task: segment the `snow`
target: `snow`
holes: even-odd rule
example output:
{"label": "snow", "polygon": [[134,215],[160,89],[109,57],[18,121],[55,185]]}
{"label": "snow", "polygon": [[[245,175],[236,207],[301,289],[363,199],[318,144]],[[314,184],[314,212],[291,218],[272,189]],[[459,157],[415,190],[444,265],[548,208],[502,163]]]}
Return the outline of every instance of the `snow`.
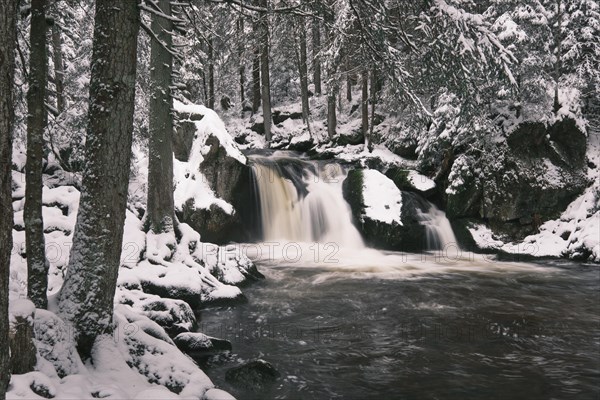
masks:
{"label": "snow", "polygon": [[16,319],[26,320],[32,322],[33,322],[33,319],[35,311],[35,306],[30,300],[26,299],[13,299],[9,304],[9,309],[10,323],[16,323]]}
{"label": "snow", "polygon": [[203,106],[192,104],[183,104],[175,99],[174,108],[181,115],[189,114],[202,115],[202,119],[198,121],[192,121],[197,129],[188,160],[184,162],[174,159],[174,182],[175,186],[174,197],[176,209],[181,210],[186,202],[192,200],[196,209],[210,209],[211,205],[216,205],[230,215],[234,212],[233,206],[224,200],[219,198],[210,187],[205,177],[200,171],[200,165],[210,148],[205,143],[210,136],[215,136],[226,151],[229,156],[244,164],[246,163],[246,158],[240,151],[237,145],[227,131],[223,122],[214,111]]}
{"label": "snow", "polygon": [[[224,123],[216,112],[202,105],[188,104],[184,104],[178,100],[174,100],[174,109],[181,114],[194,114],[203,116],[201,120],[194,122],[197,128],[197,133],[200,139],[205,135],[205,139],[211,134],[217,137],[226,150],[228,155],[245,164],[246,160],[245,156],[240,152],[232,138],[227,131]],[[192,152],[190,157],[199,156]],[[206,140],[199,140],[203,143]]]}
{"label": "snow", "polygon": [[[147,177],[147,156],[134,147],[135,173],[129,185],[129,201],[125,222],[121,262],[115,299],[115,334],[97,341],[93,353],[93,363],[83,364],[76,350],[74,329],[51,311],[36,309],[25,299],[27,272],[23,216],[25,181],[23,173],[13,170],[13,206],[15,216],[9,285],[10,313],[12,321],[18,315],[34,318],[34,339],[38,352],[36,371],[22,375],[13,375],[7,399],[32,399],[48,393],[58,399],[126,398],[137,399],[155,398],[159,399],[200,398],[225,399],[231,396],[213,387],[210,380],[195,363],[178,349],[158,321],[171,320],[181,330],[192,330],[196,323],[194,313],[188,304],[182,300],[168,299],[142,292],[142,282],[173,289],[173,294],[186,293],[196,294],[198,302],[239,298],[242,292],[235,285],[245,281],[252,262],[242,253],[233,254],[225,248],[200,242],[200,235],[186,224],[179,224],[181,236],[177,242],[173,235],[144,233],[139,210],[144,208]],[[47,256],[50,264],[48,293],[50,310],[55,310],[56,297],[66,273],[79,204],[80,194],[75,186],[64,186],[65,181],[60,179],[54,183],[61,186],[43,188],[43,210]],[[209,134],[216,134],[231,154],[242,162],[246,161],[230,139],[224,138],[226,131],[212,110],[191,107],[191,111],[205,112],[204,120],[194,122],[202,127],[205,140]],[[204,149],[197,140],[197,151],[188,163],[180,163],[175,178],[176,182],[191,169],[202,182],[199,166]],[[207,206],[214,203],[226,208],[232,207],[208,190],[204,194]],[[195,191],[200,192],[209,186],[201,186]]]}
{"label": "snow", "polygon": [[435,182],[432,179],[413,170],[409,170],[407,178],[413,187],[421,192],[425,192],[434,189],[436,186]]}
{"label": "snow", "polygon": [[402,226],[401,216],[402,198],[401,192],[396,186],[393,181],[378,171],[370,170],[362,170],[363,178],[363,198],[365,206],[365,214],[368,218],[390,224],[395,222]]}

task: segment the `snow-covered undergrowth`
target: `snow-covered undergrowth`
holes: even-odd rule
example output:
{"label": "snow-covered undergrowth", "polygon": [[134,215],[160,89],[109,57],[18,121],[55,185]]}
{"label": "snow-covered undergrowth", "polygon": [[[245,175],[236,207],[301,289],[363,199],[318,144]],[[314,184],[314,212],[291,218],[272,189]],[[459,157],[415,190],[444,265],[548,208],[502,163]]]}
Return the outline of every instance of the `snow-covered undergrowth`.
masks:
{"label": "snow-covered undergrowth", "polygon": [[[35,371],[24,375],[13,375],[7,396],[8,399],[61,398],[165,399],[178,398],[203,399],[230,399],[231,395],[217,389],[191,358],[181,352],[169,336],[196,329],[196,320],[192,308],[208,302],[237,299],[243,296],[237,285],[248,279],[255,267],[247,257],[229,248],[202,242],[199,234],[186,224],[178,224],[179,235],[174,247],[167,246],[172,239],[168,234],[145,233],[140,215],[145,207],[147,179],[147,158],[139,150],[135,155],[134,175],[130,183],[130,199],[126,216],[120,268],[115,299],[114,334],[96,342],[91,362],[84,364],[76,353],[74,330],[57,315],[56,298],[66,274],[78,209],[80,193],[74,186],[56,186],[57,177],[45,177],[46,182],[53,182],[43,190],[43,210],[47,257],[50,265],[49,280],[49,310],[35,310],[34,333],[38,359]],[[204,180],[199,169],[207,148],[203,144],[210,135],[216,136],[231,156],[245,163],[245,158],[239,151],[215,112],[204,107],[178,104],[179,111],[204,115],[203,119],[195,122],[197,133],[189,161],[175,164],[176,204],[192,198],[201,206],[217,205],[232,212],[231,205],[216,196]],[[9,296],[12,305],[26,298],[27,276],[25,237],[23,218],[25,179],[23,172],[13,171],[13,207],[15,214]]]}

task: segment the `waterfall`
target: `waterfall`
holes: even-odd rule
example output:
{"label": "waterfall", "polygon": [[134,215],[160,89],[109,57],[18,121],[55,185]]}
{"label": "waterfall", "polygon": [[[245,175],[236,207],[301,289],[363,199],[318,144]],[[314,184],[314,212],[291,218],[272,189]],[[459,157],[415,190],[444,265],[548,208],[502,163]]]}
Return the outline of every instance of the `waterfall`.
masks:
{"label": "waterfall", "polygon": [[427,248],[430,250],[447,250],[453,247],[458,251],[458,243],[453,231],[451,225],[444,212],[436,207],[434,204],[428,202],[428,211],[419,213],[420,223],[424,226],[426,230]]}
{"label": "waterfall", "polygon": [[360,234],[353,224],[351,211],[342,194],[342,183],[345,177],[345,172],[339,164],[332,163],[324,164],[292,157],[274,155],[269,157],[253,155],[249,157],[254,177],[254,183],[258,200],[262,237],[263,241],[276,241],[281,240],[301,242],[316,242],[325,243],[332,242],[343,247],[363,248],[364,245]]}

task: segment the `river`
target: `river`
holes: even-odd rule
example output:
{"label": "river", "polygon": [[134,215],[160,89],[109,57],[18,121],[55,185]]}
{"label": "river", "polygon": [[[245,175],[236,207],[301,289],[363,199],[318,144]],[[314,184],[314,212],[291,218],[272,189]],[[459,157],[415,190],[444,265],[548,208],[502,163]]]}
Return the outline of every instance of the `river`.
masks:
{"label": "river", "polygon": [[[233,307],[216,307],[203,310],[199,330],[207,334],[231,340],[233,353],[210,357],[203,366],[213,382],[241,399],[528,399],[598,399],[600,395],[600,270],[598,266],[551,260],[528,263],[496,261],[493,256],[471,255],[440,257],[434,253],[411,255],[363,249],[337,251],[330,259],[314,259],[314,247],[302,246],[305,255],[298,261],[294,255],[263,257],[256,262],[267,279],[244,289],[249,302]],[[257,358],[271,362],[282,375],[277,382],[257,393],[228,385],[224,378],[226,369]]]}

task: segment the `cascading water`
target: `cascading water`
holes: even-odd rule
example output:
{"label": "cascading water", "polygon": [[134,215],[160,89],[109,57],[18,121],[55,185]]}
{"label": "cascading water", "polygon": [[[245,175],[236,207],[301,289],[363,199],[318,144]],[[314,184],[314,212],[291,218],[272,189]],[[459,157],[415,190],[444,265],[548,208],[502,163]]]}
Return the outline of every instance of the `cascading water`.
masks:
{"label": "cascading water", "polygon": [[458,250],[458,243],[453,231],[451,225],[444,212],[431,203],[428,203],[428,208],[427,212],[420,212],[420,223],[425,227],[426,231],[427,245],[428,250],[447,250],[451,248]]}
{"label": "cascading water", "polygon": [[[334,163],[321,163],[287,155],[283,152],[277,152],[270,156],[256,155],[249,156],[253,173],[255,190],[257,197],[261,239],[267,242],[275,241],[332,243],[350,249],[364,249],[364,243],[360,234],[352,222],[352,213],[342,194],[342,184],[346,174],[341,165]],[[427,250],[446,250],[453,247],[458,250],[457,242],[450,224],[444,212],[431,203],[412,193],[402,193],[414,201],[417,206],[419,223],[425,227]]]}
{"label": "cascading water", "polygon": [[261,156],[251,156],[255,188],[258,195],[261,227],[263,240],[270,241],[284,240],[302,242],[332,242],[343,247],[363,248],[364,245],[360,234],[352,223],[352,214],[349,206],[344,200],[341,187],[345,176],[343,168],[337,164],[321,164],[288,156],[274,155],[269,157]]}

